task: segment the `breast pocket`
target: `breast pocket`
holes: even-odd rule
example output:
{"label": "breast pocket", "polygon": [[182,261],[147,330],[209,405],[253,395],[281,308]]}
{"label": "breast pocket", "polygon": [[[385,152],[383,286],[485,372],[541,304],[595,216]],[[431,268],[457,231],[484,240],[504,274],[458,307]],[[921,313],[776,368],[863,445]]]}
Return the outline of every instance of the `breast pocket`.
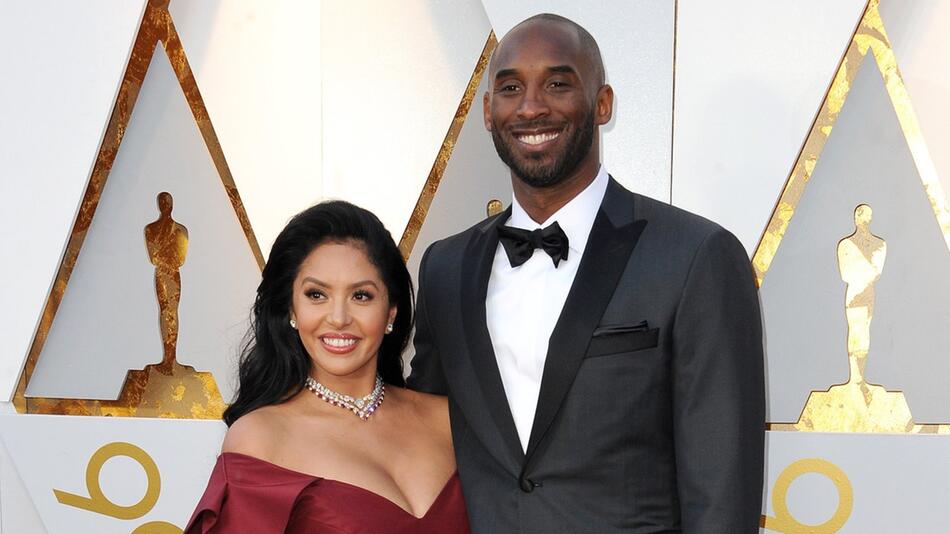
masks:
{"label": "breast pocket", "polygon": [[638,325],[627,328],[620,326],[607,326],[598,328],[594,333],[588,348],[585,358],[592,358],[614,354],[637,351],[657,347],[659,338],[659,328],[647,328],[644,323],[640,329]]}

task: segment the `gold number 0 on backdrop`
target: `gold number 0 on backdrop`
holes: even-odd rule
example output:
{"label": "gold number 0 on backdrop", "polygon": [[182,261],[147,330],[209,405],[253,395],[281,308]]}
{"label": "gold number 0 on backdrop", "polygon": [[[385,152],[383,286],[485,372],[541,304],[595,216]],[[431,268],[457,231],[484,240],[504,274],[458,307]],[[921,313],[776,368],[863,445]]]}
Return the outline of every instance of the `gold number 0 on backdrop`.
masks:
{"label": "gold number 0 on backdrop", "polygon": [[[772,501],[775,516],[763,516],[762,527],[768,530],[790,534],[833,534],[839,531],[849,519],[853,508],[853,488],[846,474],[837,466],[826,460],[815,458],[797,460],[784,469],[773,486]],[[818,525],[806,525],[794,518],[787,506],[787,493],[792,483],[802,475],[807,473],[815,473],[825,476],[833,482],[838,493],[837,509],[830,519]]]}

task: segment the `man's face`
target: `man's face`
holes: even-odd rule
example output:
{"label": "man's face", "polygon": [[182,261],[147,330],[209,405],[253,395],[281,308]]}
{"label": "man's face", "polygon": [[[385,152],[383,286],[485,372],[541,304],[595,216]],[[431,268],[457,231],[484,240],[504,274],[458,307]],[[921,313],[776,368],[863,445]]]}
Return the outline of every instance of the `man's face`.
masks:
{"label": "man's face", "polygon": [[584,55],[573,31],[559,24],[529,24],[515,29],[504,40],[494,58],[490,90],[485,96],[485,122],[500,158],[526,184],[533,187],[549,187],[565,179],[588,157],[598,157],[592,151],[595,124],[602,124],[609,120],[609,111],[605,120],[597,112],[599,80],[591,79],[595,76],[590,60]]}

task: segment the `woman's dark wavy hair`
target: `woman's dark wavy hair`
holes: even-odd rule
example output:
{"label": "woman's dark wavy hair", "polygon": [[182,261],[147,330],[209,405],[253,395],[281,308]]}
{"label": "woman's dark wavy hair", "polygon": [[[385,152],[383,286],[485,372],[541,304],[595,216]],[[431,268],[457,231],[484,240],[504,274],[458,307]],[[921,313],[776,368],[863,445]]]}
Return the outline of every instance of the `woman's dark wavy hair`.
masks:
{"label": "woman's dark wavy hair", "polygon": [[229,426],[243,415],[260,407],[284,402],[301,391],[311,370],[311,360],[296,331],[289,324],[289,312],[292,306],[292,286],[303,261],[319,245],[330,242],[357,242],[378,271],[387,289],[390,305],[398,306],[393,331],[383,337],[377,360],[378,372],[386,383],[404,387],[402,358],[413,324],[413,289],[411,279],[398,247],[379,219],[371,212],[344,201],[327,201],[316,205],[294,216],[275,240],[265,267],[252,310],[251,324],[239,364],[239,386],[237,398],[224,412],[223,420]]}

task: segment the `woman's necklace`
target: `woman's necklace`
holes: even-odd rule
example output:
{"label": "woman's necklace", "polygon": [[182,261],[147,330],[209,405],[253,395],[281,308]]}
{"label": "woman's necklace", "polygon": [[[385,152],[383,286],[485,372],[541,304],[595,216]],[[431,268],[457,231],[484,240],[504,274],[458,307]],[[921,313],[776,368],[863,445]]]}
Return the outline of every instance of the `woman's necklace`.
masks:
{"label": "woman's necklace", "polygon": [[332,405],[348,409],[358,416],[361,420],[366,421],[374,413],[384,400],[385,392],[385,386],[379,374],[377,374],[374,388],[370,394],[360,398],[356,398],[331,390],[311,377],[306,378],[305,387],[317,396]]}

